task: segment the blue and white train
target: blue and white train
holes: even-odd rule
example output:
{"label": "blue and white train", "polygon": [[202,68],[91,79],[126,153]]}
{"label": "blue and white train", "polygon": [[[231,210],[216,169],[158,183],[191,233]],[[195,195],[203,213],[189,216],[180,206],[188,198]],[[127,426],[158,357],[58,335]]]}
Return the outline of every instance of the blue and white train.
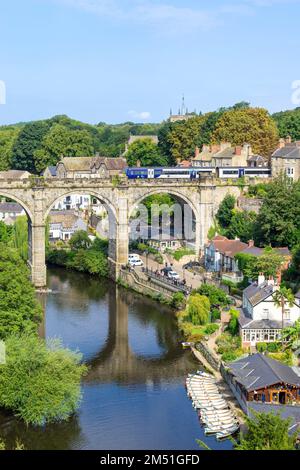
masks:
{"label": "blue and white train", "polygon": [[130,179],[199,179],[201,175],[206,176],[215,175],[219,178],[224,179],[235,179],[244,177],[257,178],[267,178],[271,177],[271,169],[264,167],[260,168],[244,167],[222,167],[224,168],[203,167],[199,168],[195,167],[187,168],[172,167],[168,168],[126,168],[126,176]]}

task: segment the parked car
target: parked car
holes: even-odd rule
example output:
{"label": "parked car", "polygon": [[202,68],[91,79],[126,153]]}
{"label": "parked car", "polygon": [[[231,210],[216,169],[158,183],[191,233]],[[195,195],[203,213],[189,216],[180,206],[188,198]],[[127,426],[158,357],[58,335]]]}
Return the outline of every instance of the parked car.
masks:
{"label": "parked car", "polygon": [[180,276],[176,272],[172,270],[173,271],[168,271],[168,274],[167,275],[169,279],[176,280],[180,280]]}
{"label": "parked car", "polygon": [[200,268],[201,266],[200,262],[195,261],[191,261],[189,262],[184,265],[183,264],[183,269],[187,269]]}
{"label": "parked car", "polygon": [[140,259],[135,258],[131,258],[131,260],[129,257],[128,264],[133,267],[139,266],[140,267],[144,266],[144,264],[142,260]]}
{"label": "parked car", "polygon": [[167,267],[166,267],[161,270],[161,274],[169,279],[175,280],[179,280],[180,279],[179,275],[175,272],[171,266]]}

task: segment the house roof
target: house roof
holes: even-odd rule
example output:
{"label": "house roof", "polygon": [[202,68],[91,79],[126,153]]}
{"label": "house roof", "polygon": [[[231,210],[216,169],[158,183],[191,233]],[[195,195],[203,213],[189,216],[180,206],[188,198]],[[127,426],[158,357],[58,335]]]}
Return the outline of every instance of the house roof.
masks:
{"label": "house roof", "polygon": [[223,236],[219,236],[214,237],[211,243],[213,243],[215,249],[229,257],[233,258],[236,254],[241,252],[247,248],[248,246],[246,243],[242,242],[238,239],[239,240],[230,240]]}
{"label": "house roof", "polygon": [[59,165],[63,164],[67,171],[90,171],[91,167],[91,165],[95,157],[65,157],[57,164]]}
{"label": "house roof", "polygon": [[65,211],[51,211],[49,215],[50,219],[50,225],[59,224],[65,229],[68,229],[73,228],[76,224],[78,222],[79,218],[75,213],[75,212],[71,210],[67,210]]}
{"label": "house roof", "polygon": [[265,282],[259,285],[258,284],[257,282],[254,282],[243,291],[243,295],[248,299],[252,306],[254,306],[261,302],[270,296],[273,292],[273,286],[267,284],[269,283]]}
{"label": "house roof", "polygon": [[99,157],[95,157],[92,163],[91,164],[91,168],[99,169],[101,165],[105,166],[107,170],[117,170],[122,171],[128,166],[125,158],[115,158]]}
{"label": "house roof", "polygon": [[42,173],[45,174],[46,170],[48,170],[53,178],[54,177],[55,177],[57,173],[56,170],[56,166],[48,166],[44,172]]}
{"label": "house roof", "polygon": [[299,387],[300,387],[300,377],[296,374],[292,368],[266,356],[261,354],[254,354],[254,355],[243,358],[228,364],[231,373],[235,376],[236,380],[244,386],[248,392],[267,387],[279,383],[285,383]]}
{"label": "house roof", "polygon": [[299,142],[296,142],[289,144],[282,148],[277,149],[272,155],[272,157],[277,158],[286,158],[299,159],[300,157],[300,144]]}
{"label": "house roof", "polygon": [[7,202],[3,203],[0,203],[0,212],[5,213],[9,212],[11,213],[15,213],[19,214],[23,212],[24,211],[23,207],[20,204],[16,203],[12,203]]}
{"label": "house roof", "polygon": [[0,179],[23,179],[28,178],[32,175],[27,171],[19,170],[7,170],[9,171],[4,171],[0,172]]}
{"label": "house roof", "polygon": [[[254,330],[259,329],[271,329],[281,330],[282,328],[282,321],[270,320],[265,319],[261,320],[253,320],[246,314],[247,312],[243,310],[239,317],[239,325],[240,325],[242,329],[250,329]],[[284,328],[288,327],[293,326],[293,322],[286,320],[284,322]]]}

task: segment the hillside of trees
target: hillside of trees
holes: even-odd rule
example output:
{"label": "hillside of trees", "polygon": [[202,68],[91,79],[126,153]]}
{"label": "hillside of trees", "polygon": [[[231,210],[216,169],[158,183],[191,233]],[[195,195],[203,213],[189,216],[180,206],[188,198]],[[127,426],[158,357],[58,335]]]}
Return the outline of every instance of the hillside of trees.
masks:
{"label": "hillside of trees", "polygon": [[300,139],[300,108],[271,115],[264,108],[252,108],[248,102],[242,102],[227,108],[221,108],[216,111],[198,115],[187,121],[171,123],[167,121],[159,124],[155,123],[139,124],[128,122],[115,125],[111,125],[101,122],[95,125],[88,124],[72,119],[65,115],[57,116],[49,119],[0,127],[0,172],[11,168],[25,170],[38,174],[50,165],[55,165],[64,156],[91,156],[98,152],[101,156],[116,157],[125,152],[125,145],[130,135],[159,135],[159,147],[148,141],[135,142],[132,150],[129,155],[131,164],[136,164],[137,159],[148,165],[157,165],[162,164],[175,165],[176,161],[191,158],[194,154],[196,146],[200,147],[204,144],[215,143],[222,141],[229,141],[234,145],[240,145],[246,142],[252,144],[254,152],[269,157],[276,147],[279,137],[285,137],[289,135],[294,139]]}

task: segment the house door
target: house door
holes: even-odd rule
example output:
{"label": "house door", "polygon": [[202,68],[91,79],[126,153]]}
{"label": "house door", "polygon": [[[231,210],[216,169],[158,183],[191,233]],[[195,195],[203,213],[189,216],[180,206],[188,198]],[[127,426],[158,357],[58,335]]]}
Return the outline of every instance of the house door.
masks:
{"label": "house door", "polygon": [[251,333],[250,339],[251,345],[252,346],[254,347],[256,344],[256,335],[255,333]]}
{"label": "house door", "polygon": [[279,395],[279,403],[282,404],[286,404],[286,392],[280,392]]}

